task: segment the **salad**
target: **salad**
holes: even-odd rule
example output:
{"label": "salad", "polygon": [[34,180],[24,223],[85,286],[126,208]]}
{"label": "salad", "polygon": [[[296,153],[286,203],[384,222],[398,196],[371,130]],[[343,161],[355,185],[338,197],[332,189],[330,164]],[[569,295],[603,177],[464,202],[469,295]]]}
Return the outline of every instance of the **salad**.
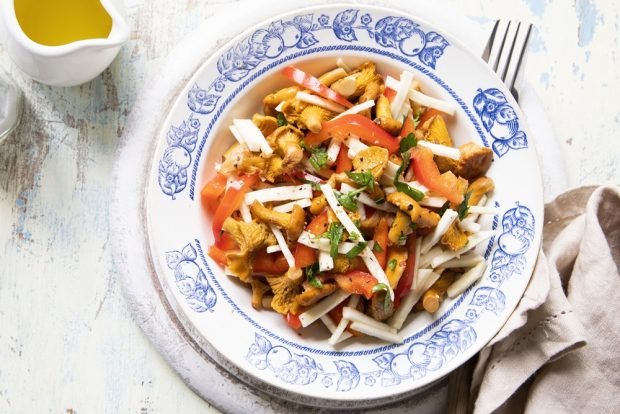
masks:
{"label": "salad", "polygon": [[236,142],[228,148],[201,192],[201,202],[212,221],[214,241],[207,254],[225,269],[225,273],[251,288],[251,305],[256,309],[269,309],[281,314],[294,330],[321,322],[330,332],[331,345],[366,334],[395,344],[404,341],[399,332],[409,314],[416,312],[436,312],[445,297],[455,298],[483,275],[487,262],[472,250],[494,234],[477,223],[480,215],[497,213],[495,208],[485,206],[488,193],[494,190],[493,180],[485,175],[493,160],[492,150],[472,142],[455,147],[446,122],[456,111],[451,103],[426,95],[414,73],[403,71],[398,79],[378,73],[375,63],[368,61],[351,70],[340,58],[335,68],[316,77],[291,65],[280,72],[291,84],[264,97],[262,114],[256,113],[249,119],[234,119],[228,130]]}

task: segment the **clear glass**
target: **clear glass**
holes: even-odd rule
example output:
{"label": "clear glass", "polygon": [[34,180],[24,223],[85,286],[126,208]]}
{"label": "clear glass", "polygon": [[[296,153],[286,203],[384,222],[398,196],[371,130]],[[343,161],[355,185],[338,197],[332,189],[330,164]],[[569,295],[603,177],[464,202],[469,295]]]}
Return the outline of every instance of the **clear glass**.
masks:
{"label": "clear glass", "polygon": [[23,96],[21,91],[14,83],[4,71],[0,70],[0,143],[2,143],[11,132],[16,128],[20,121],[22,112],[22,106]]}

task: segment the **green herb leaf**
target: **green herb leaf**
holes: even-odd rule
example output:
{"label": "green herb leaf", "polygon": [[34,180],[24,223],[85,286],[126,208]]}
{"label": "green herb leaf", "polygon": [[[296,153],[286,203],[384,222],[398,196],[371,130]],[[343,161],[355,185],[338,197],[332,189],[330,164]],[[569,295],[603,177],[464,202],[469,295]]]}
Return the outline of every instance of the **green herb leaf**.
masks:
{"label": "green herb leaf", "polygon": [[278,127],[284,126],[288,125],[288,122],[285,117],[283,113],[279,112],[277,115],[277,123]]}
{"label": "green herb leaf", "polygon": [[344,232],[344,227],[339,223],[331,223],[328,229],[329,230],[322,235],[330,240],[330,257],[336,257],[338,253],[338,247],[342,239]]}
{"label": "green herb leaf", "polygon": [[372,174],[368,171],[360,172],[348,172],[347,170],[346,174],[352,181],[361,186],[365,186],[371,190],[374,190],[374,178]]}
{"label": "green herb leaf", "polygon": [[374,245],[373,243],[373,249],[372,247],[373,252],[380,253],[381,253],[385,250],[381,247],[381,245],[375,241]]}
{"label": "green herb leaf", "polygon": [[352,259],[357,256],[366,248],[367,244],[367,242],[360,242],[345,254],[348,259]]}
{"label": "green herb leaf", "polygon": [[375,293],[382,291],[389,291],[389,290],[388,286],[384,283],[378,283],[374,285],[372,289],[372,292]]}
{"label": "green herb leaf", "polygon": [[310,266],[306,267],[305,270],[307,280],[310,285],[316,288],[321,289],[323,288],[323,284],[317,276],[319,273],[319,263],[315,263]]}
{"label": "green herb leaf", "polygon": [[438,212],[438,213],[440,217],[445,213],[450,206],[450,202],[448,201],[446,201],[442,206]]}
{"label": "green herb leaf", "polygon": [[417,145],[417,140],[415,137],[414,133],[410,133],[400,141],[399,148],[400,153],[404,153],[408,151]]}
{"label": "green herb leaf", "polygon": [[402,154],[403,158],[403,161],[399,167],[395,176],[394,181],[394,185],[398,191],[402,192],[412,198],[416,201],[421,201],[424,197],[424,193],[408,185],[407,183],[399,181],[399,178],[402,173],[408,166],[410,162],[410,155],[408,151],[406,151]]}
{"label": "green herb leaf", "polygon": [[313,168],[317,170],[321,170],[323,168],[327,165],[328,159],[327,150],[322,147],[317,147],[310,150],[311,154],[309,161]]}
{"label": "green herb leaf", "polygon": [[388,266],[390,270],[394,270],[395,269],[397,264],[397,260],[396,259],[392,259],[388,261]]}
{"label": "green herb leaf", "polygon": [[420,110],[416,111],[413,118],[414,122],[414,127],[415,125],[416,129],[420,121],[421,116],[421,112],[419,111]]}
{"label": "green herb leaf", "polygon": [[400,245],[404,245],[405,244],[407,239],[407,235],[403,234],[400,234],[399,237],[399,243]]}
{"label": "green herb leaf", "polygon": [[301,179],[299,179],[302,183],[311,185],[312,189],[315,191],[320,191],[320,184],[313,181],[308,180],[299,178]]}
{"label": "green herb leaf", "polygon": [[339,191],[334,191],[336,197],[338,202],[344,207],[349,210],[355,212],[358,208],[356,199],[358,195],[366,189],[366,186],[353,191],[346,193],[342,193]]}
{"label": "green herb leaf", "polygon": [[458,208],[458,212],[459,220],[463,220],[465,217],[469,212],[469,208],[468,203],[471,196],[471,192],[467,192],[464,197],[464,199]]}
{"label": "green herb leaf", "polygon": [[352,241],[357,241],[358,239],[359,238],[357,233],[353,233],[349,235],[349,239]]}
{"label": "green herb leaf", "polygon": [[385,201],[385,198],[381,198],[377,200],[374,200],[376,204],[382,205],[381,204],[385,203],[386,199]]}
{"label": "green herb leaf", "polygon": [[390,307],[392,301],[391,298],[390,294],[387,292],[386,292],[384,300],[384,312],[387,313]]}

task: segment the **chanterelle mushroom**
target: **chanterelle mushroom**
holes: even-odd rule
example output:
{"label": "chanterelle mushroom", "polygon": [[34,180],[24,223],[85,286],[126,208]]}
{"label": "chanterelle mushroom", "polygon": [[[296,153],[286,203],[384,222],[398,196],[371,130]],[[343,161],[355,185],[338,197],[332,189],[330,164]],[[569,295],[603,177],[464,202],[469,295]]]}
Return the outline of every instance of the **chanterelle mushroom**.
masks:
{"label": "chanterelle mushroom", "polygon": [[393,118],[392,116],[390,104],[389,100],[384,95],[380,95],[377,99],[376,104],[376,117],[374,121],[376,123],[392,135],[396,136],[400,132],[402,128],[402,122]]}
{"label": "chanterelle mushroom", "polygon": [[289,313],[297,314],[299,310],[299,303],[294,299],[302,290],[302,286],[303,278],[294,279],[285,274],[286,275],[271,277],[267,277],[267,281],[271,287],[274,295],[271,304],[272,308],[277,312],[285,315]]}
{"label": "chanterelle mushroom", "polygon": [[273,235],[264,224],[254,222],[250,223],[241,222],[229,217],[223,222],[223,231],[229,234],[239,247],[240,251],[231,251],[226,253],[229,271],[240,279],[243,283],[249,283],[252,271],[250,260],[250,254],[257,249],[267,246],[273,245],[277,243]]}
{"label": "chanterelle mushroom", "polygon": [[287,125],[278,128],[274,131],[266,138],[270,145],[270,146],[274,148],[277,154],[283,158],[283,164],[286,168],[298,164],[303,158],[303,150],[300,144],[303,136],[300,130],[291,125]]}
{"label": "chanterelle mushroom", "polygon": [[286,233],[288,240],[293,241],[298,239],[303,230],[305,222],[305,214],[303,210],[299,205],[295,205],[291,213],[283,213],[275,211],[266,207],[256,199],[250,207],[251,213],[262,222],[275,225],[286,230]]}
{"label": "chanterelle mushroom", "polygon": [[415,222],[418,228],[432,228],[436,226],[440,218],[438,214],[420,206],[414,199],[401,192],[395,192],[387,195],[387,200],[398,207],[402,211],[408,214],[413,222]]}
{"label": "chanterelle mushroom", "polygon": [[355,171],[362,172],[369,171],[377,181],[382,175],[387,165],[389,154],[388,150],[384,148],[376,146],[372,146],[358,152],[353,159],[352,162]]}
{"label": "chanterelle mushroom", "polygon": [[299,305],[304,306],[308,306],[312,305],[317,302],[324,297],[325,297],[336,291],[338,289],[338,285],[334,282],[323,283],[322,287],[318,288],[310,285],[307,281],[302,284],[304,290],[301,294],[296,295],[295,300]]}
{"label": "chanterelle mushroom", "polygon": [[440,172],[451,171],[456,175],[468,179],[473,179],[484,175],[490,167],[493,159],[493,153],[491,149],[470,142],[459,147],[461,154],[459,161],[444,157],[436,157],[436,162]]}

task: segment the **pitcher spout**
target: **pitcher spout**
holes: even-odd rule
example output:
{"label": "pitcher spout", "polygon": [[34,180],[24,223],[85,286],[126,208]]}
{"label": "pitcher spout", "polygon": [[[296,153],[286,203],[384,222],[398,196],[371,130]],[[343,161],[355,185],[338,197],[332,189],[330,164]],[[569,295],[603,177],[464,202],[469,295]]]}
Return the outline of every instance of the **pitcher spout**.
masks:
{"label": "pitcher spout", "polygon": [[125,43],[129,39],[130,31],[129,25],[127,21],[124,6],[121,2],[110,0],[100,0],[103,7],[110,16],[112,20],[112,27],[109,36],[107,37],[105,47],[118,47]]}

